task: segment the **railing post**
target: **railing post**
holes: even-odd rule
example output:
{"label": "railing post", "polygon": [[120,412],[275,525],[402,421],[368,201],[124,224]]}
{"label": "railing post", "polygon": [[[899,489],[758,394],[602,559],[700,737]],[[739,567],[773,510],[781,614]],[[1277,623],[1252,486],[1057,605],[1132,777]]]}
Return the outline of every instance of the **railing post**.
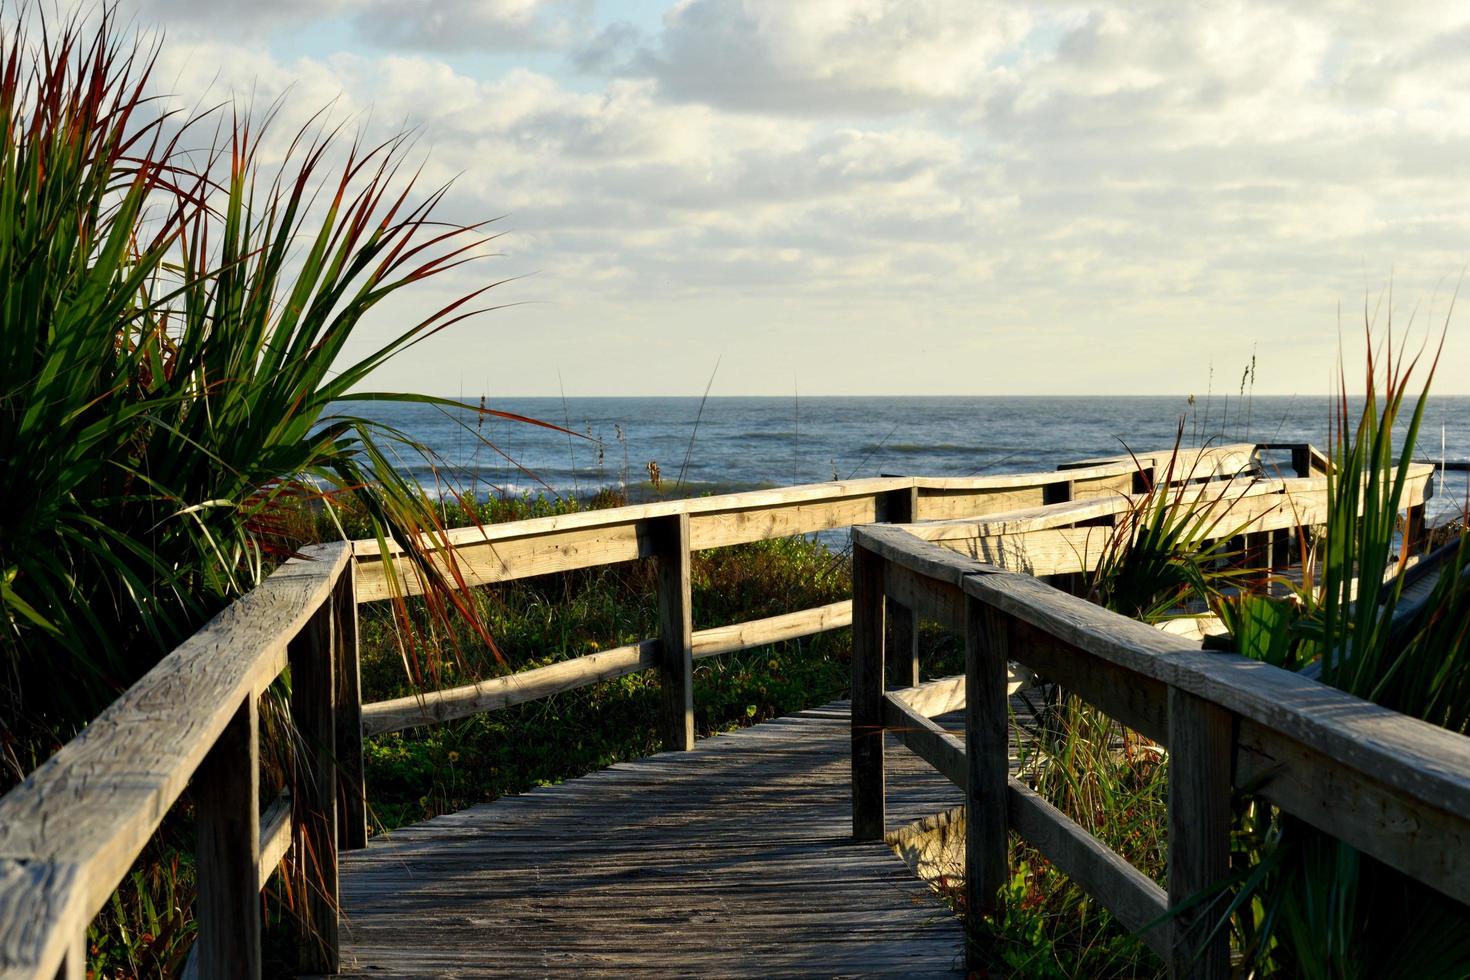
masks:
{"label": "railing post", "polygon": [[665,750],[686,751],[695,747],[694,727],[690,545],[690,526],[687,512],[653,519],[652,524],[656,565],[661,648],[660,665],[662,696],[662,742]]}
{"label": "railing post", "polygon": [[1402,537],[1402,547],[1406,555],[1413,555],[1422,550],[1425,526],[1425,504],[1420,504],[1407,508]]}
{"label": "railing post", "polygon": [[883,714],[884,680],[885,606],[884,559],[855,540],[853,551],[853,590],[851,679],[852,770],[853,836],[861,841],[882,839],[885,829],[884,748]]}
{"label": "railing post", "polygon": [[1309,444],[1291,446],[1291,466],[1298,478],[1309,478],[1312,473],[1312,456]]}
{"label": "railing post", "polygon": [[965,728],[967,776],[966,797],[965,880],[967,907],[971,915],[990,914],[999,908],[1000,890],[1008,878],[1007,783],[1009,772],[1007,669],[1012,643],[1013,622],[1007,616],[973,596],[965,596],[966,695]]}
{"label": "railing post", "polygon": [[1288,568],[1290,564],[1290,546],[1293,534],[1293,528],[1278,528],[1270,531],[1270,569],[1274,572],[1279,572]]}
{"label": "railing post", "polygon": [[1264,586],[1271,570],[1271,531],[1257,531],[1244,534],[1244,550],[1243,561],[1244,567],[1254,573],[1251,577],[1252,584],[1258,587]]}
{"label": "railing post", "polygon": [[357,607],[355,588],[356,560],[350,558],[337,583],[333,598],[336,627],[337,657],[336,712],[335,741],[337,749],[339,814],[338,845],[341,850],[356,850],[366,846],[367,834],[365,784],[363,758],[362,706]]}
{"label": "railing post", "polygon": [[[1043,505],[1047,505],[1068,502],[1074,499],[1075,489],[1075,481],[1067,480],[1044,484],[1042,488]],[[1054,587],[1073,595],[1081,594],[1083,590],[1083,573],[1065,572],[1044,576],[1043,580]]]}
{"label": "railing post", "polygon": [[[896,688],[916,686],[921,682],[921,672],[918,642],[918,621],[913,611],[891,598],[886,598],[886,658],[890,672],[889,683]],[[916,520],[918,487],[909,487],[884,494],[881,519],[888,523],[912,523]]]}
{"label": "railing post", "polygon": [[336,683],[334,630],[334,602],[329,600],[317,611],[287,649],[291,674],[291,715],[299,737],[296,773],[292,788],[293,822],[292,851],[298,884],[300,929],[297,939],[300,964],[304,973],[336,974],[339,966],[338,883],[336,824],[337,785],[334,707]]}
{"label": "railing post", "polygon": [[[1233,741],[1233,720],[1229,711],[1209,701],[1171,686],[1168,695],[1168,899],[1173,910],[1195,898],[1197,903],[1177,913],[1170,924],[1172,938],[1169,971],[1171,978],[1198,978],[1218,980],[1230,976],[1229,928],[1218,928],[1230,896],[1220,887],[1229,875]],[[1206,899],[1197,898],[1208,890],[1215,890]]]}
{"label": "railing post", "polygon": [[261,937],[259,863],[259,776],[257,704],[253,694],[248,694],[197,770],[193,782],[197,830],[197,976],[256,978],[261,976]]}

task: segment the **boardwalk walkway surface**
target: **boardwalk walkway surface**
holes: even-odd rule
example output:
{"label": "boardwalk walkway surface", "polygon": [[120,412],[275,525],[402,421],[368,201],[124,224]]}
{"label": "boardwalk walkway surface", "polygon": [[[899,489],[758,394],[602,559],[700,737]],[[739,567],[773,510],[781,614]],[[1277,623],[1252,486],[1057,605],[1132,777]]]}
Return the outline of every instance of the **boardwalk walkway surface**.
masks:
{"label": "boardwalk walkway surface", "polygon": [[[882,843],[851,840],[849,716],[846,703],[836,703],[698,742],[693,752],[661,754],[403,828],[342,859],[343,971],[376,977],[605,976],[810,977],[962,977],[962,929],[945,905]],[[958,789],[890,737],[888,755],[888,822],[890,830],[964,802]]]}

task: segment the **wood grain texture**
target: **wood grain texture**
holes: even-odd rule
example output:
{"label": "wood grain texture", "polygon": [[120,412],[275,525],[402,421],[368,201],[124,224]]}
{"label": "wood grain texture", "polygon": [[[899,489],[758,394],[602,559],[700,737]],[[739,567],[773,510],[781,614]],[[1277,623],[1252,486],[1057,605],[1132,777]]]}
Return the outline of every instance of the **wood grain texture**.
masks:
{"label": "wood grain texture", "polygon": [[259,862],[257,870],[258,889],[262,891],[290,849],[292,840],[291,818],[293,809],[290,793],[284,792],[259,816],[260,843],[259,848]]}
{"label": "wood grain texture", "polygon": [[74,863],[0,859],[0,977],[44,978],[81,976],[85,971],[85,929],[89,916],[82,911],[86,893],[79,879],[81,867]]}
{"label": "wood grain texture", "polygon": [[762,506],[747,506],[725,512],[689,514],[691,545],[695,551],[869,523],[877,519],[880,505],[878,494],[869,492],[843,498]]}
{"label": "wood grain texture", "polygon": [[1023,575],[992,575],[967,578],[964,588],[1080,649],[1132,671],[1184,689],[1319,750],[1435,806],[1470,814],[1470,738],[1374,705],[1297,674],[1228,653],[1202,653],[1198,645],[1109,612],[1079,599],[1062,595]]}
{"label": "wood grain texture", "polygon": [[973,913],[994,911],[1001,906],[1000,889],[1009,878],[1008,853],[1007,786],[1009,759],[1007,676],[1014,640],[1010,618],[971,596],[966,601],[965,655],[966,675],[965,747],[967,768],[965,861],[967,906]]}
{"label": "wood grain texture", "polygon": [[852,610],[851,600],[841,600],[833,603],[785,614],[718,627],[696,630],[693,634],[693,657],[698,659],[739,651],[843,628],[851,624]]}
{"label": "wood grain texture", "polygon": [[1470,904],[1470,822],[1467,815],[1432,806],[1376,781],[1371,774],[1361,772],[1249,719],[1241,719],[1236,750],[1236,782],[1309,823],[1463,903]]}
{"label": "wood grain texture", "polygon": [[1000,570],[940,546],[920,539],[900,526],[871,525],[852,529],[854,548],[860,546],[872,551],[893,565],[915,572],[924,577],[959,586],[967,575]]}
{"label": "wood grain texture", "polygon": [[938,582],[908,568],[885,561],[884,580],[885,597],[911,611],[915,616],[938,623],[946,629],[957,632],[962,629],[964,596],[959,587]]}
{"label": "wood grain texture", "polygon": [[[846,704],[838,703],[700,741],[691,752],[665,753],[397,830],[343,857],[344,971],[371,977],[664,976],[734,977],[825,976],[963,977],[961,924],[884,843],[852,841],[848,792],[850,725]],[[959,805],[960,793],[914,755],[889,741],[889,827],[894,828]]]}
{"label": "wood grain texture", "polygon": [[965,701],[965,677],[961,674],[935,679],[913,687],[888,692],[885,696],[899,701],[908,709],[925,718],[930,718],[963,708]]}
{"label": "wood grain texture", "polygon": [[1168,964],[1171,977],[1222,980],[1230,976],[1229,928],[1220,925],[1231,896],[1222,889],[1230,874],[1233,719],[1224,708],[1184,691],[1171,687],[1168,697],[1169,758],[1168,799],[1168,898],[1173,917]]}
{"label": "wood grain texture", "polygon": [[690,750],[694,744],[693,653],[691,593],[690,519],[687,513],[658,519],[653,531],[657,572],[657,594],[659,614],[659,665],[661,681],[661,721],[662,743],[665,750]]}
{"label": "wood grain texture", "polygon": [[[659,666],[659,640],[644,641],[454,688],[364,705],[363,726],[366,734],[373,735],[468,717]],[[696,660],[843,628],[851,623],[851,600],[843,600],[826,605],[746,622],[696,631],[692,634],[693,656]]]}
{"label": "wood grain texture", "polygon": [[[339,545],[279,567],[261,586],[227,608],[166,657],[63,748],[0,801],[0,858],[75,865],[77,873],[67,881],[83,891],[75,904],[61,903],[77,917],[78,931],[103,906],[246,697],[256,697],[284,666],[287,642],[330,597],[332,583],[350,557],[350,549]],[[0,915],[0,935],[8,928]]]}
{"label": "wood grain texture", "polygon": [[1234,443],[1196,449],[1182,448],[1177,451],[1169,450],[1089,459],[1064,464],[1058,468],[1062,471],[1113,465],[1140,467],[1153,467],[1162,479],[1171,466],[1175,479],[1229,478],[1253,470],[1259,465],[1255,457],[1256,443]]}
{"label": "wood grain texture", "polygon": [[[453,544],[453,563],[448,560],[442,547],[435,552],[434,566],[447,577],[459,576],[467,586],[478,586],[650,557],[653,545],[639,521],[540,531],[531,530],[534,520],[484,527],[480,540],[469,539]],[[357,598],[360,603],[387,600],[396,595],[410,596],[422,594],[424,587],[423,575],[408,559],[397,557],[386,563],[375,553],[364,554],[358,542]]]}
{"label": "wood grain texture", "polygon": [[994,489],[921,488],[916,519],[922,521],[952,519],[1038,506],[1044,503],[1043,485],[1029,487]]}
{"label": "wood grain texture", "polygon": [[886,731],[897,738],[905,747],[925,761],[961,789],[967,785],[968,776],[964,739],[914,709],[894,693],[887,693],[883,702],[883,721]]}
{"label": "wood grain texture", "polygon": [[659,666],[660,645],[658,640],[646,640],[635,644],[616,648],[455,688],[369,704],[363,707],[363,728],[368,736],[467,717],[536,699]]}
{"label": "wood grain texture", "polygon": [[[681,513],[691,517],[691,547],[696,550],[884,520],[885,501],[900,492],[914,495],[910,520],[968,517],[1044,504],[1048,486],[1071,482],[1076,498],[1107,498],[1127,493],[1136,464],[1128,457],[1069,464],[1066,471],[956,478],[897,477],[817,484],[611,508],[501,524],[450,529],[425,542],[430,550],[455,550],[455,569],[469,585],[478,585],[647,557],[651,554],[646,528],[649,523]],[[423,584],[417,571],[401,558],[401,547],[389,541],[387,563],[375,540],[352,542],[361,565],[357,584],[359,601],[368,602],[421,593]],[[1182,458],[1193,468],[1188,477],[1232,475],[1244,469],[1254,447],[1245,444],[1186,452]],[[1167,454],[1155,453],[1138,457],[1146,464]],[[441,556],[438,567],[447,572],[451,564]]]}
{"label": "wood grain texture", "polygon": [[327,602],[290,644],[291,696],[291,719],[298,735],[293,783],[292,855],[301,916],[297,923],[298,956],[307,973],[333,973],[337,972],[339,939],[338,907],[337,790],[334,707],[336,687],[334,606]]}
{"label": "wood grain texture", "polygon": [[885,670],[885,561],[878,553],[855,544],[852,564],[853,612],[851,666],[851,788],[853,837],[864,841],[881,839],[885,828],[885,788],[883,740],[883,702]]}
{"label": "wood grain texture", "polygon": [[346,567],[335,587],[333,598],[337,648],[335,710],[335,743],[338,779],[338,841],[340,850],[359,849],[367,844],[367,810],[363,755],[362,689],[359,650],[358,613],[355,592],[355,561]]}
{"label": "wood grain texture", "polygon": [[201,977],[259,977],[261,972],[260,861],[258,730],[256,700],[252,695],[242,701],[235,715],[196,773],[193,786],[197,831],[196,862],[199,885],[195,904],[197,968]]}
{"label": "wood grain texture", "polygon": [[[713,516],[755,509],[872,496],[915,485],[912,477],[897,477],[841,481],[766,489],[575,512],[509,523],[449,529],[444,533],[443,542],[455,547],[486,541],[497,541],[564,531],[585,530],[632,524],[640,521],[680,514],[695,516]],[[359,559],[377,559],[379,551],[375,540],[354,541]],[[390,543],[390,550],[398,550],[396,545]]]}
{"label": "wood grain texture", "polygon": [[[1470,839],[1470,739],[1346,694],[1311,679],[1232,654],[1200,652],[1197,642],[1177,638],[1050,589],[1024,576],[992,575],[966,578],[965,589],[1026,622],[1017,655],[1040,673],[1060,676],[1120,721],[1166,743],[1169,737],[1161,723],[1160,685],[1177,687],[1241,717],[1240,779],[1274,802],[1397,867],[1413,868],[1420,881],[1462,901],[1470,900],[1470,876],[1454,842]],[[1352,787],[1351,799],[1344,805],[1332,787]],[[1434,838],[1447,846],[1424,844]]]}
{"label": "wood grain texture", "polygon": [[[884,696],[895,699],[922,717],[932,718],[964,709],[966,701],[966,680],[964,675],[953,675],[931,680],[915,687],[889,691]],[[1035,685],[1037,679],[1031,671],[1015,664],[1009,664],[1007,679],[1007,695],[1012,696]],[[1017,704],[1012,701],[1013,710]]]}
{"label": "wood grain texture", "polygon": [[[484,585],[537,575],[614,563],[652,555],[651,525],[681,514],[691,517],[691,545],[696,550],[840,527],[875,520],[880,494],[914,486],[910,478],[839,482],[636,505],[490,525],[449,529],[426,543],[431,551],[455,550],[457,569],[469,585]],[[418,595],[424,587],[419,575],[402,557],[398,543],[389,542],[390,563],[386,563],[376,540],[352,542],[359,561],[358,596],[360,602],[382,601],[396,594]],[[440,570],[449,571],[449,562],[438,559]]]}

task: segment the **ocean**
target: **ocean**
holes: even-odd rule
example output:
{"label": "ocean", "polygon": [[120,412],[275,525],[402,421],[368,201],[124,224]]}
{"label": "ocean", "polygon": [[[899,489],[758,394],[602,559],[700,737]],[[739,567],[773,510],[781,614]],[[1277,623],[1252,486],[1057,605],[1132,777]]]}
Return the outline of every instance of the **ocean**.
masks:
{"label": "ocean", "polygon": [[[401,461],[431,492],[451,486],[499,496],[533,493],[586,496],[603,487],[622,489],[633,500],[652,497],[648,464],[656,463],[665,495],[689,495],[884,475],[964,476],[1051,470],[1069,460],[1172,447],[1181,421],[1185,447],[1222,442],[1311,442],[1325,449],[1334,408],[1328,397],[1187,398],[1163,396],[1137,397],[1040,396],[1036,397],[872,397],[548,398],[513,398],[490,402],[487,407],[547,421],[579,433],[573,436],[520,422],[425,406],[386,402],[342,402],[337,408],[392,424],[425,446],[434,463],[407,453]],[[1416,458],[1462,460],[1470,456],[1470,397],[1432,397],[1426,408]],[[1437,480],[1431,513],[1460,508],[1466,498],[1466,473],[1449,472]]]}

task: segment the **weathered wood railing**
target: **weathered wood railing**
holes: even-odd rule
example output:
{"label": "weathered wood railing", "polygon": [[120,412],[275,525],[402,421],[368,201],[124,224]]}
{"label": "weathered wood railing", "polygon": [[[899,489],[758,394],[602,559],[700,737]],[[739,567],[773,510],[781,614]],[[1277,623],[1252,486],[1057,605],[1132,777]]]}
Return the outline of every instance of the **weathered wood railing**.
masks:
{"label": "weathered wood railing", "polygon": [[[0,975],[38,977],[84,975],[86,930],[191,781],[199,828],[196,972],[203,977],[259,975],[259,892],[284,856],[291,855],[306,913],[300,941],[306,968],[326,974],[337,970],[337,851],[362,846],[366,837],[361,742],[364,735],[466,716],[652,667],[663,673],[663,743],[674,749],[693,744],[692,660],[845,627],[854,617],[848,601],[744,623],[695,631],[690,616],[689,561],[694,550],[878,522],[910,523],[1065,504],[1100,519],[1137,485],[1163,479],[1166,453],[1099,461],[1053,473],[956,479],[890,478],[762,491],[588,512],[448,532],[458,570],[473,586],[648,557],[659,563],[660,637],[465,687],[363,706],[359,688],[356,604],[422,591],[415,571],[395,555],[384,561],[372,541],[319,547],[283,566],[165,658],[76,738],[0,801]],[[291,677],[290,714],[300,736],[294,794],[261,804],[258,760],[258,698],[289,666]],[[888,640],[899,680],[918,681],[916,610],[929,611],[900,584],[889,599]],[[1186,452],[1171,468],[1177,482],[1221,481],[1254,468],[1254,446],[1246,444]],[[871,645],[871,607],[857,632]],[[1257,493],[1279,493],[1268,480],[1253,483]]]}
{"label": "weathered wood railing", "polygon": [[[1165,958],[1173,976],[1220,978],[1229,975],[1228,936],[1207,930],[1219,915],[1221,893],[1192,905],[1180,905],[1225,881],[1229,868],[1232,788],[1244,788],[1457,900],[1470,903],[1470,739],[1374,705],[1304,677],[1232,654],[1203,652],[1198,644],[1117,615],[1051,587],[1029,574],[1017,574],[926,539],[953,543],[932,528],[871,526],[853,529],[853,834],[862,840],[884,834],[882,733],[892,733],[966,791],[966,895],[970,910],[992,910],[1007,878],[1007,834],[1015,831]],[[1056,681],[1115,719],[1165,746],[1169,754],[1167,890],[1145,876],[1008,773],[1007,689],[1016,665]],[[943,731],[929,718],[959,705],[955,697],[925,709],[906,691],[884,691],[885,611],[896,604],[965,638],[964,739]],[[1422,506],[1430,469],[1414,475],[1414,506]]]}
{"label": "weathered wood railing", "polygon": [[[1138,482],[1162,478],[1170,454],[1158,453],[1096,461],[1059,472],[961,478],[884,478],[803,486],[622,507],[448,531],[446,543],[454,549],[455,570],[475,586],[650,557],[659,564],[660,637],[473,684],[364,706],[364,730],[375,734],[465,717],[654,667],[661,670],[665,689],[664,746],[675,750],[693,745],[692,665],[695,660],[846,627],[852,621],[850,600],[759,620],[697,631],[689,621],[688,555],[695,551],[870,523],[929,521],[1077,501],[1077,506],[1115,514]],[[1256,471],[1254,444],[1234,444],[1180,453],[1171,468],[1174,482],[1218,486],[1251,483],[1255,492],[1278,492],[1271,480],[1231,480]],[[371,602],[423,591],[419,574],[404,558],[383,562],[376,542],[358,542],[358,601]],[[917,626],[895,606],[889,624],[890,644],[916,650]],[[894,670],[915,670],[914,656]]]}
{"label": "weathered wood railing", "polygon": [[[86,973],[86,931],[191,780],[198,830],[197,969],[205,977],[260,976],[260,891],[288,850],[311,871],[300,947],[308,969],[336,971],[337,848],[362,846],[365,839],[360,775],[338,770],[337,758],[361,758],[357,676],[356,608],[350,545],[322,546],[274,571],[261,586],[234,603],[168,656],[0,802],[0,972],[7,976],[82,978]],[[288,667],[292,676],[290,714],[301,737],[295,795],[260,806],[257,708],[260,696]],[[339,814],[338,791],[349,802]]]}

